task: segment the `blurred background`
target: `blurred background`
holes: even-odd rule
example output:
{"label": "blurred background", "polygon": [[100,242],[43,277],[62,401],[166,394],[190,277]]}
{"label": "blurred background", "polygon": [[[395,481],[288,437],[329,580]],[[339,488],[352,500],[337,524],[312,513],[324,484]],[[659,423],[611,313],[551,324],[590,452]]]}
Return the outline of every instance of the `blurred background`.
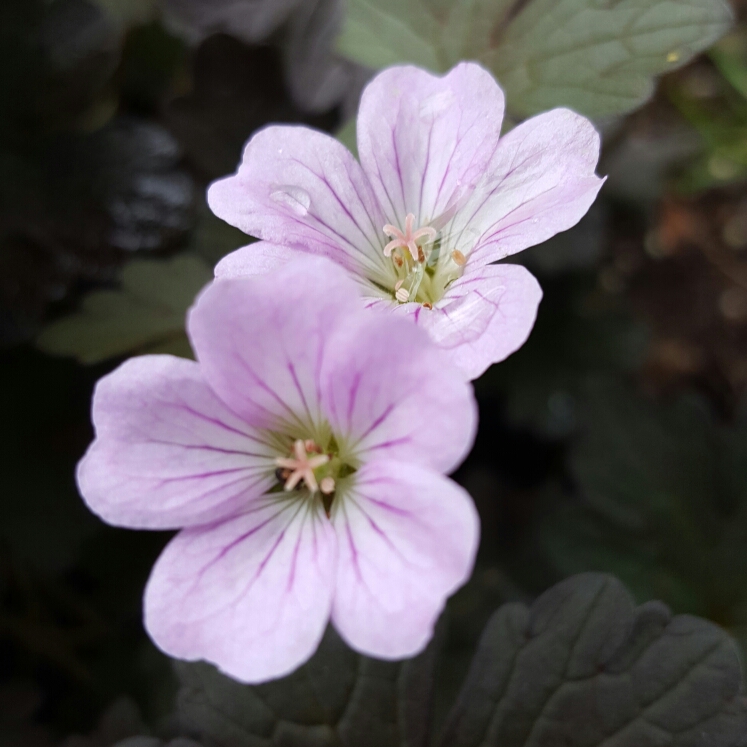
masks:
{"label": "blurred background", "polygon": [[532,114],[564,104],[594,119],[603,134],[604,151],[599,173],[610,175],[594,207],[575,229],[514,257],[538,276],[545,293],[534,332],[525,347],[476,381],[481,420],[475,449],[455,477],[472,493],[482,517],[482,541],[475,576],[450,602],[439,699],[444,702],[456,691],[485,620],[503,601],[528,600],[570,574],[593,569],[615,574],[640,601],[660,598],[676,612],[692,612],[724,626],[747,652],[747,92],[747,26],[741,1],[730,10],[715,0],[522,1],[488,0],[350,0],[345,8],[334,0],[3,0],[0,4],[0,465],[0,745],[103,747],[167,720],[176,686],[170,663],[149,641],[141,626],[141,595],[150,567],[170,535],[113,529],[89,514],[76,492],[73,468],[92,438],[88,407],[94,382],[129,355],[154,351],[189,356],[183,314],[221,256],[247,243],[246,237],[211,215],[204,200],[208,182],[235,169],[246,138],[269,122],[294,122],[326,130],[352,146],[358,96],[376,68],[407,60],[439,72],[466,58],[488,65],[507,92],[509,126]]}

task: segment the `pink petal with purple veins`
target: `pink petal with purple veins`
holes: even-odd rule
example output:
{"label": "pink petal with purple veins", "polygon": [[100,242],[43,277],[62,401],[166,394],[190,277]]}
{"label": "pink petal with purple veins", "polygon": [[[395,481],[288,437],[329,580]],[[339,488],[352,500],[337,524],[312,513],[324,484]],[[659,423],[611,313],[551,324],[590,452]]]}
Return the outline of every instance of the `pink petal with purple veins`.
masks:
{"label": "pink petal with purple veins", "polygon": [[221,279],[267,274],[274,271],[299,258],[304,256],[303,252],[286,246],[263,241],[259,241],[240,248],[223,257],[217,264],[214,271],[215,277]]}
{"label": "pink petal with purple veins", "polygon": [[360,313],[361,304],[354,281],[340,267],[322,258],[304,257],[268,275],[223,280],[210,286],[201,294],[189,315],[187,326],[205,379],[228,406],[252,425],[293,433],[300,422],[307,426],[320,420],[319,372],[327,339],[338,326],[346,323],[348,314]]}
{"label": "pink petal with purple veins", "polygon": [[447,597],[468,579],[472,569],[479,538],[479,520],[473,504],[467,493],[455,483],[428,469],[391,461],[377,461],[363,467],[357,474],[354,488],[344,496],[332,518],[338,538],[338,560],[336,585],[331,620],[344,639],[357,650],[379,658],[399,658],[416,654],[427,644]]}
{"label": "pink petal with purple veins", "polygon": [[336,567],[336,537],[324,513],[297,501],[270,502],[217,525],[184,530],[171,541],[157,561],[147,586],[145,597],[145,625],[153,640],[169,655],[188,660],[206,659],[234,678],[251,684],[286,675],[311,656],[321,639],[329,617]]}
{"label": "pink petal with purple veins", "polygon": [[524,344],[535,322],[539,303],[542,297],[542,290],[534,276],[521,265],[466,266],[464,275],[450,286],[441,302],[430,311],[423,309],[417,319],[438,345],[448,350],[450,360],[460,368],[469,379],[476,379],[492,364],[502,361]]}
{"label": "pink petal with purple veins", "polygon": [[481,178],[497,146],[504,112],[503,92],[489,73],[475,63],[460,63],[442,78],[415,67],[394,67],[382,72],[371,81],[362,95],[357,124],[358,149],[362,165],[390,222],[397,221],[402,228],[408,212],[415,215],[417,225],[426,224],[465,201]]}
{"label": "pink petal with purple veins", "polygon": [[208,203],[215,214],[249,234],[271,242],[299,248],[327,256],[355,273],[387,273],[388,265],[383,255],[383,226],[385,222],[367,179],[357,161],[343,145],[328,135],[301,126],[271,126],[255,134],[246,146],[241,164],[236,174],[213,183],[208,191]]}
{"label": "pink petal with purple veins", "polygon": [[599,153],[599,135],[587,119],[566,109],[556,109],[535,117],[518,126],[502,138],[487,171],[485,180],[476,190],[470,201],[458,214],[449,229],[457,244],[463,231],[480,237],[468,261],[486,264],[540,243],[575,225],[588,210],[605,180],[594,175]]}
{"label": "pink petal with purple veins", "polygon": [[542,291],[535,277],[522,266],[504,264],[483,266],[468,264],[463,275],[449,286],[442,300],[430,310],[417,303],[396,305],[390,301],[374,300],[368,302],[367,307],[380,313],[388,311],[407,316],[428,332],[432,340],[442,349],[451,363],[459,368],[469,380],[477,379],[492,364],[502,361],[524,344],[535,322]]}
{"label": "pink petal with purple veins", "polygon": [[459,369],[448,361],[448,355],[432,344],[427,334],[408,321],[391,314],[362,313],[331,334],[327,343],[321,376],[324,411],[334,432],[365,461],[382,458],[412,462],[448,473],[461,463],[471,447],[476,428],[477,414],[472,389]]}
{"label": "pink petal with purple veins", "polygon": [[139,528],[161,529],[176,528],[216,521],[248,505],[272,485],[272,454],[256,434],[223,403],[204,382],[198,363],[168,356],[149,356],[130,359],[97,383],[93,404],[93,419],[97,437],[78,466],[77,476],[79,488],[89,508],[111,524]]}

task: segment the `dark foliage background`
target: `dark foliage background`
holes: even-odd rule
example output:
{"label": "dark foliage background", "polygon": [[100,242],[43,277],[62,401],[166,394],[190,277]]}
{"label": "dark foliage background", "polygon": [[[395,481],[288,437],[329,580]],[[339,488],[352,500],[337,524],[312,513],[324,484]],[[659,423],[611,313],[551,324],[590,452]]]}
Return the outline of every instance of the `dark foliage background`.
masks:
{"label": "dark foliage background", "polygon": [[[513,122],[543,106],[570,104],[595,117],[605,136],[601,172],[610,176],[594,208],[576,228],[516,258],[537,274],[545,291],[536,328],[525,347],[476,382],[481,418],[476,448],[455,476],[473,494],[482,518],[481,554],[471,582],[454,596],[430,650],[412,662],[386,665],[349,652],[331,630],[314,660],[288,679],[256,688],[240,687],[205,665],[176,665],[154,648],[142,629],[140,602],[149,569],[169,535],[113,529],[89,514],[75,491],[74,467],[92,437],[88,408],[94,382],[130,354],[156,351],[190,355],[183,329],[184,312],[220,257],[248,240],[210,214],[203,198],[209,181],[234,169],[249,134],[270,122],[302,122],[348,139],[360,89],[387,50],[351,52],[366,23],[397,47],[387,25],[391,6],[355,0],[344,23],[338,4],[324,0],[164,0],[4,0],[0,7],[0,420],[0,745],[91,747],[253,745],[542,745],[547,747],[747,745],[747,718],[739,663],[747,649],[747,29],[737,4],[735,28],[707,52],[640,63],[644,77],[613,102],[597,94],[566,101],[561,87],[524,90],[491,45],[481,58],[506,76]],[[694,53],[716,41],[718,22],[707,18],[687,42]],[[440,23],[451,4],[428,0]],[[427,40],[444,66],[450,57],[435,41]],[[544,0],[529,1],[511,12],[529,13]],[[672,68],[651,90],[649,78]],[[504,39],[514,26],[502,19]]]}

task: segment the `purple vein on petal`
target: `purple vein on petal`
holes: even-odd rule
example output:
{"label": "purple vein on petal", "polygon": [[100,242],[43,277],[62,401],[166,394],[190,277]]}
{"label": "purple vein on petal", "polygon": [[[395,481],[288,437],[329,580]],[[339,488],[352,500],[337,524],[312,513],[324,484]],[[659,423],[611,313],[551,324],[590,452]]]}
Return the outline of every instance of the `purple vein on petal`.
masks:
{"label": "purple vein on petal", "polygon": [[[426,149],[426,162],[422,172],[421,179],[419,200],[418,207],[418,219],[422,224],[423,216],[423,196],[427,173],[431,162],[431,145],[434,126],[435,122],[435,118],[432,118],[430,125]],[[432,218],[436,216],[429,216]]]}
{"label": "purple vein on petal", "polygon": [[[250,475],[246,475],[233,481],[219,485],[192,498],[184,502],[184,505],[189,505],[200,501],[216,493],[249,480],[254,476]],[[221,501],[221,505],[227,503],[245,493],[250,489],[262,483],[263,479],[256,479],[250,485],[246,485],[240,490],[227,497]]]}
{"label": "purple vein on petal", "polygon": [[[322,182],[335,200],[361,235],[372,248],[377,249],[372,243],[369,236],[363,230],[357,220],[352,214],[349,209],[342,201],[325,177],[315,171],[306,164],[294,158],[293,161],[306,170],[315,178]],[[368,258],[368,255],[363,250],[325,222],[318,215],[310,214],[312,218],[332,233],[349,246],[356,252]]]}
{"label": "purple vein on petal", "polygon": [[[289,508],[283,505],[278,511],[232,541],[227,545],[221,548],[217,555],[201,568],[197,575],[198,582],[210,568],[223,559],[233,550],[259,531]],[[270,553],[274,552],[274,546]],[[241,595],[246,592],[246,588]]]}
{"label": "purple vein on petal", "polygon": [[[291,415],[298,425],[304,425],[300,419],[288,404],[272,389],[249,367],[243,357],[238,354],[234,355],[241,367],[249,376],[257,387],[268,394],[283,409]],[[253,405],[259,408],[273,419],[276,415],[270,411],[265,407],[261,405],[254,400],[250,399]]]}
{"label": "purple vein on petal", "polygon": [[394,446],[402,445],[411,442],[412,438],[409,436],[404,436],[396,439],[392,439],[372,445],[366,448],[370,451],[378,449],[386,448],[390,448]]}
{"label": "purple vein on petal", "polygon": [[397,547],[389,537],[386,532],[383,531],[374,520],[360,505],[359,508],[368,521],[373,530],[380,536],[390,549],[405,565],[412,566],[412,565]]}
{"label": "purple vein on petal", "polygon": [[395,408],[396,404],[389,404],[381,415],[380,414],[369,427],[356,439],[355,444],[358,444],[371,434],[375,430],[386,420]]}
{"label": "purple vein on petal", "polygon": [[[366,496],[363,496],[366,500],[383,509],[400,516],[407,517],[411,517],[413,513],[397,507],[383,501]],[[378,482],[388,482],[386,481],[374,481],[367,483],[368,485],[375,484]]]}
{"label": "purple vein on petal", "polygon": [[183,403],[171,405],[185,411],[198,418],[204,421],[209,422],[223,429],[252,440],[257,441],[256,437],[241,430],[228,425],[221,420],[207,415],[196,410]]}
{"label": "purple vein on petal", "polygon": [[309,423],[315,423],[315,418],[313,417],[304,393],[297,376],[295,367],[289,357],[287,363],[287,367],[300,398],[309,421]]}
{"label": "purple vein on petal", "polygon": [[159,485],[188,480],[201,479],[240,472],[246,472],[257,468],[243,466],[241,467],[231,468],[195,474],[184,475],[175,477],[169,477],[158,480]]}
{"label": "purple vein on petal", "polygon": [[[234,455],[247,456],[259,458],[271,458],[271,455],[245,451],[241,450],[226,449],[205,444],[182,444],[177,442],[167,441],[156,439],[148,439],[147,443],[161,445],[169,446],[181,449],[192,450],[200,450],[225,454],[230,455]],[[258,443],[263,443],[256,439]]]}
{"label": "purple vein on petal", "polygon": [[354,540],[347,514],[347,510],[345,510],[345,522],[346,534],[351,552],[353,565],[359,581],[365,585],[365,582],[363,578],[358,560],[359,555]]}
{"label": "purple vein on petal", "polygon": [[377,176],[379,177],[379,181],[389,202],[392,211],[392,215],[396,217],[397,213],[394,203],[384,180],[382,176],[382,172],[378,154],[374,147],[372,154],[376,168]]}
{"label": "purple vein on petal", "polygon": [[[402,205],[406,211],[406,200],[405,189],[403,180],[399,154],[397,145],[397,141],[395,128],[392,128],[391,132],[392,136],[393,151],[395,156],[395,163],[396,171],[399,180],[402,197]],[[401,111],[401,102],[400,100],[397,116],[398,121]]]}
{"label": "purple vein on petal", "polygon": [[292,588],[294,584],[299,550],[303,534],[303,526],[308,516],[308,509],[306,515],[301,520],[301,526],[299,530],[298,535],[293,552],[290,571],[288,579],[288,583],[286,587],[286,591],[289,592]]}
{"label": "purple vein on petal", "polygon": [[347,425],[349,429],[351,425],[353,412],[357,398],[357,394],[361,380],[361,372],[357,370],[349,392],[347,415]]}
{"label": "purple vein on petal", "polygon": [[[499,191],[507,179],[519,168],[531,158],[530,154],[520,164],[514,164],[520,149],[518,148],[513,152],[511,163],[507,171],[501,177],[498,183],[484,193],[483,198],[474,209],[468,219],[465,220],[464,225],[460,233],[458,241],[461,241],[464,232],[483,208],[488,201]],[[483,237],[479,237],[478,244],[482,242]]]}

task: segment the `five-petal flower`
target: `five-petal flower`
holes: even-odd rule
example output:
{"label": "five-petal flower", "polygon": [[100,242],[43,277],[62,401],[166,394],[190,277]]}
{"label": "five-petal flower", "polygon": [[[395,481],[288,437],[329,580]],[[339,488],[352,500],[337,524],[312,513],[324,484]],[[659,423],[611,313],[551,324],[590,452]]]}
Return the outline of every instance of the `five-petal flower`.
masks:
{"label": "five-petal flower", "polygon": [[557,109],[532,118],[500,137],[504,106],[503,93],[489,73],[474,63],[462,63],[442,78],[413,67],[393,67],[377,75],[364,91],[357,122],[359,162],[335,139],[302,126],[272,126],[260,131],[248,142],[237,174],[212,184],[207,196],[214,213],[262,241],[229,255],[216,267],[216,277],[227,277],[271,271],[304,252],[326,255],[356,276],[370,307],[391,307],[421,324],[471,379],[478,376],[491,364],[503,359],[523,344],[532,328],[542,292],[533,276],[521,266],[493,263],[574,226],[587,211],[604,181],[595,175],[600,139],[589,121],[567,109]]}
{"label": "five-petal flower", "polygon": [[376,657],[398,658],[414,654],[426,644],[447,596],[469,577],[479,537],[476,509],[463,489],[442,475],[461,463],[473,440],[477,412],[470,384],[422,329],[392,315],[364,311],[356,285],[344,271],[324,258],[302,258],[266,277],[226,280],[205,289],[188,316],[188,331],[199,362],[163,355],[132,358],[98,383],[92,404],[96,438],[78,467],[78,484],[87,505],[109,523],[134,528],[181,529],[156,562],[145,593],[145,625],[158,646],[176,658],[209,660],[237,679],[254,683],[288,673],[312,654],[329,620],[353,648]]}

